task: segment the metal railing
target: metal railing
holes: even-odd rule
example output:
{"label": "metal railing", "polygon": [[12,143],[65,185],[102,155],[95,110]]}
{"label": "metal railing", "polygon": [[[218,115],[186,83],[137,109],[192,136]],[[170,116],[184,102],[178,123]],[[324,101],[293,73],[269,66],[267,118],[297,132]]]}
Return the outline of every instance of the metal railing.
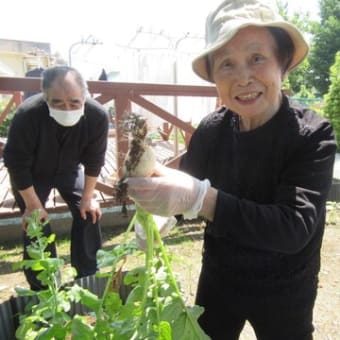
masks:
{"label": "metal railing", "polygon": [[[163,135],[168,135],[175,128],[182,133],[176,134],[177,138],[183,135],[186,147],[195,129],[191,124],[180,119],[175,115],[146,98],[148,96],[191,97],[206,97],[217,98],[217,92],[215,87],[211,86],[181,85],[144,83],[125,83],[102,81],[88,81],[88,90],[92,97],[102,104],[110,104],[114,107],[115,117],[110,116],[111,122],[115,129],[117,160],[116,168],[120,174],[125,156],[128,149],[128,141],[121,126],[120,122],[124,121],[126,113],[131,111],[132,103],[136,104],[166,122],[167,126],[163,131]],[[23,99],[23,92],[40,92],[41,78],[35,78],[5,77],[0,77],[0,95],[4,94],[12,96],[9,100],[3,112],[0,112],[0,124],[2,123],[12,108],[20,104]],[[98,182],[97,188],[104,193],[112,192],[112,188],[103,183]],[[181,154],[175,154],[172,158],[168,160],[167,165],[176,167]],[[174,143],[178,143],[177,139]]]}

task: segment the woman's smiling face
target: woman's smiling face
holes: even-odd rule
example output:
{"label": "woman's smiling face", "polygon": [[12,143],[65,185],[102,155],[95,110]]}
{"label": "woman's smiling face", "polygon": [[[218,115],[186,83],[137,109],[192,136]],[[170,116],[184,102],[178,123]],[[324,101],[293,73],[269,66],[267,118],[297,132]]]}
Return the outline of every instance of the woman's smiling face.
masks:
{"label": "woman's smiling face", "polygon": [[275,40],[271,33],[264,27],[249,26],[242,29],[225,45],[211,55],[211,63],[212,77],[217,87],[218,92],[222,102],[227,108],[240,115],[244,130],[250,130],[262,125],[275,115],[279,108],[281,103],[281,86],[284,75],[277,58],[278,48]]}

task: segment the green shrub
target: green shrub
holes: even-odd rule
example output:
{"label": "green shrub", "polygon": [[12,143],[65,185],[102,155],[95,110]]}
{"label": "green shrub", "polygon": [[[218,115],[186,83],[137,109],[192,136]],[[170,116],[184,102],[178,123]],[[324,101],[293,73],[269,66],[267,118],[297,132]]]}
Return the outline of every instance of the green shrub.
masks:
{"label": "green shrub", "polygon": [[328,92],[324,97],[325,101],[324,111],[326,116],[331,122],[335,131],[337,138],[338,148],[340,145],[340,50],[336,55],[334,64],[330,68],[330,84]]}
{"label": "green shrub", "polygon": [[[16,108],[12,108],[12,109],[5,119],[0,125],[0,137],[7,137],[8,133],[9,127],[13,118]],[[3,112],[4,109],[6,105],[7,104],[3,102],[1,103],[0,104],[0,113]]]}

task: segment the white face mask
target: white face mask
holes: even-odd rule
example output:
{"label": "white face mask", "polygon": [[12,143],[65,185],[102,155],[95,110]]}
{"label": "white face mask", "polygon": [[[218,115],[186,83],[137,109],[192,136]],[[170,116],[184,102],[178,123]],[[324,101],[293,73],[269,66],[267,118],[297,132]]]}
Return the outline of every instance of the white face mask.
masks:
{"label": "white face mask", "polygon": [[50,116],[56,120],[60,125],[68,127],[73,126],[78,123],[80,119],[84,114],[84,107],[79,108],[81,109],[73,110],[61,110],[49,107],[49,112]]}

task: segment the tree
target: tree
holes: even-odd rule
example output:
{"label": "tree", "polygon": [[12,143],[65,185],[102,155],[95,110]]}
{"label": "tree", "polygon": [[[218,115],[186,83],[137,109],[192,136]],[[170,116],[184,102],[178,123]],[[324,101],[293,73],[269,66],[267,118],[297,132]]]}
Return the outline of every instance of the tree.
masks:
{"label": "tree", "polygon": [[311,71],[306,75],[308,83],[316,88],[320,95],[323,95],[327,93],[330,82],[329,73],[330,66],[334,63],[334,58],[337,51],[340,51],[340,0],[320,0],[320,23],[314,23],[312,31],[314,36],[310,53],[309,60]]}
{"label": "tree", "polygon": [[340,143],[340,51],[336,53],[335,62],[330,68],[330,81],[329,92],[325,96],[325,103],[324,112],[326,116],[331,122],[336,133],[338,146]]}
{"label": "tree", "polygon": [[[307,75],[310,71],[309,58],[306,58],[296,69],[289,73],[288,78],[285,82],[285,86],[288,87],[295,96],[305,97],[307,92],[309,97],[313,96],[315,92],[315,88],[310,84],[306,81]],[[311,20],[309,12],[301,13],[295,12],[291,15],[288,14],[288,5],[287,1],[281,0],[277,0],[276,3],[279,12],[282,17],[286,20],[294,24],[305,36],[310,38],[315,23]]]}

